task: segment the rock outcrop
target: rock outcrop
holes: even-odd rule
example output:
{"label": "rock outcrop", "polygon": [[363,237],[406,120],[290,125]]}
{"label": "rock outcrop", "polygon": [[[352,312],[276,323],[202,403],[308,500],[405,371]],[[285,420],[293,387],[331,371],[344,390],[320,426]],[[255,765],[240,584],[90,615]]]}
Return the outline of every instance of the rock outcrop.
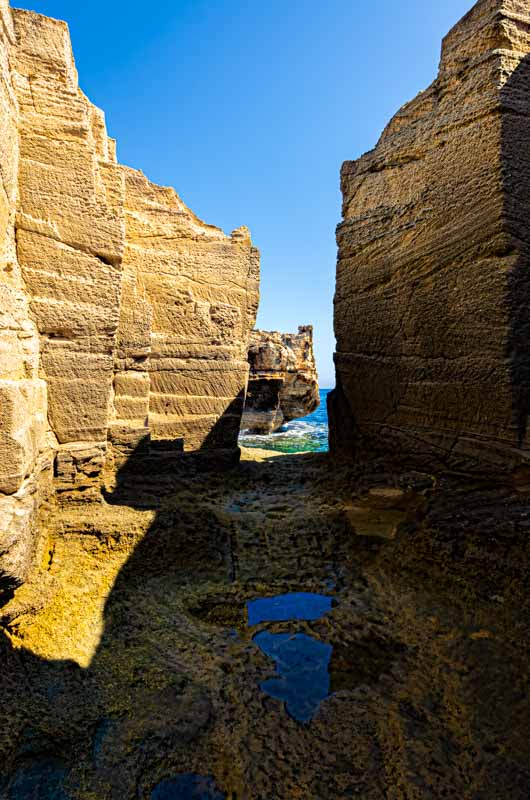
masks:
{"label": "rock outcrop", "polygon": [[433,469],[506,475],[529,461],[530,349],[530,5],[519,0],[480,0],[444,39],[439,75],[433,84],[395,115],[374,150],[355,162],[346,162],[342,168],[343,220],[338,229],[339,254],[335,308],[337,390],[330,400],[331,445],[335,454],[372,456],[427,465]]}
{"label": "rock outcrop", "polygon": [[251,433],[266,434],[276,431],[286,422],[309,415],[317,408],[320,402],[317,372],[313,349],[313,326],[300,326],[297,334],[282,334],[277,332],[255,331],[251,335],[249,352],[250,376],[247,397],[241,427]]}
{"label": "rock outcrop", "polygon": [[63,499],[99,500],[103,469],[127,458],[138,446],[161,440],[168,449],[235,449],[248,376],[247,343],[255,322],[259,292],[259,256],[245,227],[229,236],[198,219],[171,189],[153,185],[139,172],[117,164],[115,142],[107,136],[104,115],[80,91],[66,23],[9,7],[7,0],[0,0],[0,587],[20,585],[37,554],[38,509],[56,490]]}

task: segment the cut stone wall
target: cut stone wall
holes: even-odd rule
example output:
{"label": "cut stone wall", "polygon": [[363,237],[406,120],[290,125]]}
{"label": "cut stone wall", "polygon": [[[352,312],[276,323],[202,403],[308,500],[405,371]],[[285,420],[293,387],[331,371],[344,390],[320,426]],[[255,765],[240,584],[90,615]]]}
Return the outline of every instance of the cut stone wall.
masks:
{"label": "cut stone wall", "polygon": [[201,221],[188,209],[172,189],[153,185],[139,172],[125,168],[126,204],[126,245],[124,261],[124,289],[118,337],[114,406],[114,425],[121,429],[136,429],[147,423],[153,439],[171,440],[182,437],[185,449],[194,450],[204,447],[236,447],[248,376],[247,352],[248,339],[257,311],[259,284],[259,253],[252,246],[249,231],[244,227],[227,237],[220,230]]}
{"label": "cut stone wall", "polygon": [[10,58],[16,40],[12,17],[6,1],[0,2],[0,590],[12,590],[26,577],[34,557],[36,544],[36,516],[39,503],[39,483],[45,464],[44,454],[47,425],[47,407],[46,384],[39,377],[39,341],[36,327],[31,315],[22,271],[17,256],[15,227],[18,193],[19,159],[19,108],[13,84]]}
{"label": "cut stone wall", "polygon": [[342,171],[343,220],[338,229],[339,253],[335,305],[337,391],[330,398],[331,447],[336,455],[410,462],[433,469],[506,474],[529,462],[528,418],[530,391],[530,228],[528,223],[530,199],[530,7],[515,0],[481,0],[444,39],[439,75],[433,84],[395,115],[374,150],[354,162],[345,162]]}
{"label": "cut stone wall", "polygon": [[107,134],[104,114],[80,92],[67,24],[34,13],[10,8],[6,0],[0,3],[0,592],[22,583],[37,555],[38,515],[44,498],[55,496],[65,502],[101,502],[104,473],[117,468],[140,447],[161,442],[167,451],[194,450],[235,451],[248,377],[247,344],[255,322],[259,296],[259,253],[253,246],[246,227],[229,236],[198,219],[171,189],[153,185],[139,172],[117,164],[115,143]]}

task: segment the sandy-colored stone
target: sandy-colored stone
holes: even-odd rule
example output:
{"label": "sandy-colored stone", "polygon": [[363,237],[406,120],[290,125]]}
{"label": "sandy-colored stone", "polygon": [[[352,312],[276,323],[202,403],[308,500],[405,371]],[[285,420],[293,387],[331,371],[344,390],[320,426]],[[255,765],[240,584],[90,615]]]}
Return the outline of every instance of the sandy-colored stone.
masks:
{"label": "sandy-colored stone", "polygon": [[[173,308],[167,298],[176,285],[179,301],[189,273],[166,285],[156,271],[142,275],[142,259],[128,261],[126,240],[121,275],[129,282],[116,316],[108,313],[114,333],[102,327],[100,280],[108,281],[110,263],[87,273],[86,293],[92,300],[94,330],[85,339],[56,273],[50,279],[62,323],[70,336],[42,359],[15,259],[11,295],[20,298],[20,324],[11,327],[3,380],[22,404],[39,392],[35,370],[60,381],[63,371],[79,384],[69,393],[59,384],[50,387],[50,417],[64,441],[48,429],[43,447],[53,446],[55,488],[68,507],[41,501],[41,483],[50,477],[52,459],[42,450],[15,494],[0,496],[8,536],[0,540],[0,567],[15,596],[0,613],[0,797],[104,800],[181,796],[182,775],[199,774],[192,794],[247,800],[405,800],[456,798],[460,800],[527,800],[530,782],[529,572],[527,470],[518,471],[513,489],[459,476],[435,480],[427,473],[333,468],[326,454],[285,456],[251,450],[227,472],[205,470],[196,455],[171,456],[176,440],[148,441],[189,418],[201,436],[217,430],[217,399],[238,391],[240,378],[235,355],[241,339],[217,340],[225,329],[251,328],[255,291],[245,307],[225,301],[219,314],[207,286],[190,288],[195,308]],[[329,610],[319,619],[295,618],[249,625],[248,601],[314,591],[329,598]],[[303,634],[330,654],[317,670],[303,651],[288,675],[259,648],[258,632],[294,641]],[[93,398],[98,411],[91,418],[68,419],[83,410],[80,378],[84,369],[91,403],[91,375],[100,370],[103,393],[112,374],[107,421],[102,414],[103,394]],[[19,475],[32,463],[38,441],[10,400],[4,427],[21,434],[29,460],[20,459]],[[317,680],[325,684],[308,721],[295,719],[286,691],[305,694]],[[36,292],[48,284],[35,268],[32,301],[44,343],[54,318]],[[202,275],[188,227],[189,213],[182,208],[184,234],[172,254],[189,253],[193,274]],[[96,150],[114,162],[99,112],[89,112]],[[177,201],[169,191],[150,217],[149,228],[173,217]],[[34,47],[50,70],[62,42],[54,23],[49,49]],[[243,231],[232,237],[255,271],[258,262]],[[175,313],[190,337],[176,342],[170,326]],[[240,257],[222,240],[229,275]],[[120,450],[143,450],[146,461],[120,458]],[[17,350],[23,329],[38,347]],[[157,242],[152,264],[167,257],[166,244]],[[215,297],[228,290],[216,265]],[[95,503],[102,469],[106,480],[104,502]],[[38,248],[24,244],[24,258],[38,258]],[[69,413],[64,413],[60,399],[69,397]],[[38,507],[42,537],[35,538]],[[28,552],[38,566],[28,573]],[[76,373],[75,347],[82,353]],[[153,255],[143,242],[146,262]]]}
{"label": "sandy-colored stone", "polygon": [[399,488],[387,487],[371,488],[368,493],[367,500],[369,507],[375,510],[388,510],[401,508],[405,505],[407,498],[407,494],[405,490]]}
{"label": "sandy-colored stone", "polygon": [[38,499],[35,489],[35,483],[30,478],[16,493],[8,497],[0,497],[0,520],[2,527],[2,534],[0,548],[0,555],[1,575],[3,587],[8,589],[21,584],[28,574],[33,562],[36,534],[35,528],[38,509]]}
{"label": "sandy-colored stone", "polygon": [[10,61],[15,43],[15,34],[11,12],[6,1],[0,2],[0,591],[18,585],[26,576],[32,565],[38,504],[38,457],[45,444],[47,404],[45,382],[39,379],[39,343],[36,327],[31,317],[24,283],[17,257],[15,238],[15,223],[18,193],[19,157],[19,106],[15,95]]}
{"label": "sandy-colored stone", "polygon": [[32,472],[46,429],[46,387],[43,381],[21,380],[19,381],[0,381],[0,450],[2,454],[0,465],[0,488],[6,494],[14,494],[22,483]]}
{"label": "sandy-colored stone", "polygon": [[259,254],[252,245],[249,232],[244,228],[227,237],[222,231],[199,220],[185,205],[173,189],[153,185],[139,172],[125,168],[125,188],[126,247],[124,259],[124,288],[120,318],[114,400],[115,426],[148,427],[154,440],[183,438],[187,450],[217,446],[235,447],[248,377],[246,354],[249,333],[254,323],[257,309],[259,270]]}
{"label": "sandy-colored stone", "polygon": [[251,433],[267,434],[279,429],[284,423],[309,415],[317,408],[320,402],[317,371],[313,349],[313,326],[300,326],[297,334],[286,334],[257,330],[252,333],[249,350],[250,376],[248,391],[242,423],[243,428]]}
{"label": "sandy-colored stone", "polygon": [[108,159],[103,117],[79,90],[67,25],[30,12],[14,11],[17,46],[14,50],[14,83],[20,110],[19,134],[20,138],[19,197],[17,221],[17,250],[32,309],[40,334],[41,370],[48,383],[50,425],[60,443],[106,439],[114,366],[112,352],[115,345],[121,289],[121,264],[125,241],[123,176],[120,168]]}
{"label": "sandy-colored stone", "polygon": [[400,110],[386,128],[376,148],[355,162],[346,162],[342,168],[343,221],[338,229],[339,254],[335,308],[337,391],[330,402],[332,447],[336,453],[367,455],[411,461],[436,469],[504,473],[529,458],[528,421],[530,390],[529,283],[530,77],[530,7],[519,0],[480,0],[444,39],[439,75],[433,84]]}
{"label": "sandy-colored stone", "polygon": [[104,116],[80,91],[66,24],[31,12],[13,11],[15,43],[11,53],[11,79],[18,105],[19,185],[16,224],[17,250],[32,315],[40,335],[40,371],[48,390],[48,416],[51,430],[61,445],[93,443],[104,448],[110,427],[144,432],[154,439],[184,439],[187,450],[204,446],[235,448],[248,372],[246,357],[248,334],[254,324],[258,301],[259,257],[245,228],[229,236],[197,219],[172,189],[153,185],[141,173],[116,164],[115,144],[107,135]]}
{"label": "sandy-colored stone", "polygon": [[391,540],[395,538],[398,532],[400,525],[406,520],[406,516],[403,512],[391,510],[374,510],[370,509],[364,505],[356,505],[345,508],[345,515],[348,522],[356,536],[363,537],[370,539]]}
{"label": "sandy-colored stone", "polygon": [[[107,134],[104,114],[80,91],[67,24],[32,12],[10,8],[7,0],[0,1],[0,588],[24,580],[32,565],[41,489],[40,469],[49,472],[49,452],[54,454],[54,489],[62,503],[100,503],[104,469],[111,472],[137,449],[162,438],[173,453],[205,447],[237,453],[237,438],[248,377],[248,336],[255,323],[259,293],[259,256],[245,227],[229,236],[199,220],[171,189],[153,185],[141,173],[117,164],[115,143]],[[18,494],[29,481],[33,487],[31,502]]]}

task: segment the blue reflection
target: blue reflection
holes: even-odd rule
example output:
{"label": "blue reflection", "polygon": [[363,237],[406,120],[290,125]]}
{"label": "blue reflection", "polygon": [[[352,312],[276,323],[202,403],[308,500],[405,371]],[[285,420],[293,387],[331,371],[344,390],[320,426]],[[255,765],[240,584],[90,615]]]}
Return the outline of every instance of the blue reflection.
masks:
{"label": "blue reflection", "polygon": [[285,702],[288,712],[298,721],[309,722],[317,710],[321,702],[329,695],[330,687],[329,665],[333,647],[303,634],[275,634],[265,631],[255,635],[254,640],[263,652],[275,661],[279,677],[265,681],[261,687],[270,696]]}
{"label": "blue reflection", "polygon": [[193,773],[186,773],[163,781],[155,787],[151,795],[151,800],[224,800],[225,795],[217,790],[212,778],[200,776]]}
{"label": "blue reflection", "polygon": [[256,599],[247,603],[248,617],[248,626],[253,626],[263,622],[275,622],[295,620],[317,620],[332,609],[332,598],[327,596],[313,593],[291,593],[273,597]]}

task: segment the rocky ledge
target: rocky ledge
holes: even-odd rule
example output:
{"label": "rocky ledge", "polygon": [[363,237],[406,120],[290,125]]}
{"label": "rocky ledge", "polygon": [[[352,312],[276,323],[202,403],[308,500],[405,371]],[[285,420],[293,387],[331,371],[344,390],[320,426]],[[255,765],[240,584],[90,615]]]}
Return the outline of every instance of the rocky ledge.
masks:
{"label": "rocky ledge", "polygon": [[[30,586],[4,614],[0,635],[0,797],[4,800],[192,800],[333,800],[355,798],[366,800],[527,800],[530,783],[530,721],[528,494],[495,490],[470,481],[440,481],[428,474],[354,476],[354,471],[330,469],[327,455],[256,456],[250,450],[239,465],[225,473],[189,470],[184,458],[171,471],[155,461],[140,486],[127,467],[120,472],[118,489],[109,488],[107,505],[57,509],[50,517],[45,580]],[[330,610],[299,619],[296,611],[253,620],[249,604],[293,602],[300,593],[308,593]],[[309,647],[282,678],[280,665],[262,651],[261,642],[283,644]],[[179,791],[185,781],[204,783],[203,794]],[[300,722],[298,715],[301,702],[309,702],[310,721]]]}
{"label": "rocky ledge", "polygon": [[311,414],[318,406],[320,401],[317,372],[313,349],[313,326],[300,326],[297,334],[286,334],[256,330],[251,335],[249,352],[250,374],[249,385],[242,422],[242,428],[252,433],[268,434],[277,430],[285,423]]}

